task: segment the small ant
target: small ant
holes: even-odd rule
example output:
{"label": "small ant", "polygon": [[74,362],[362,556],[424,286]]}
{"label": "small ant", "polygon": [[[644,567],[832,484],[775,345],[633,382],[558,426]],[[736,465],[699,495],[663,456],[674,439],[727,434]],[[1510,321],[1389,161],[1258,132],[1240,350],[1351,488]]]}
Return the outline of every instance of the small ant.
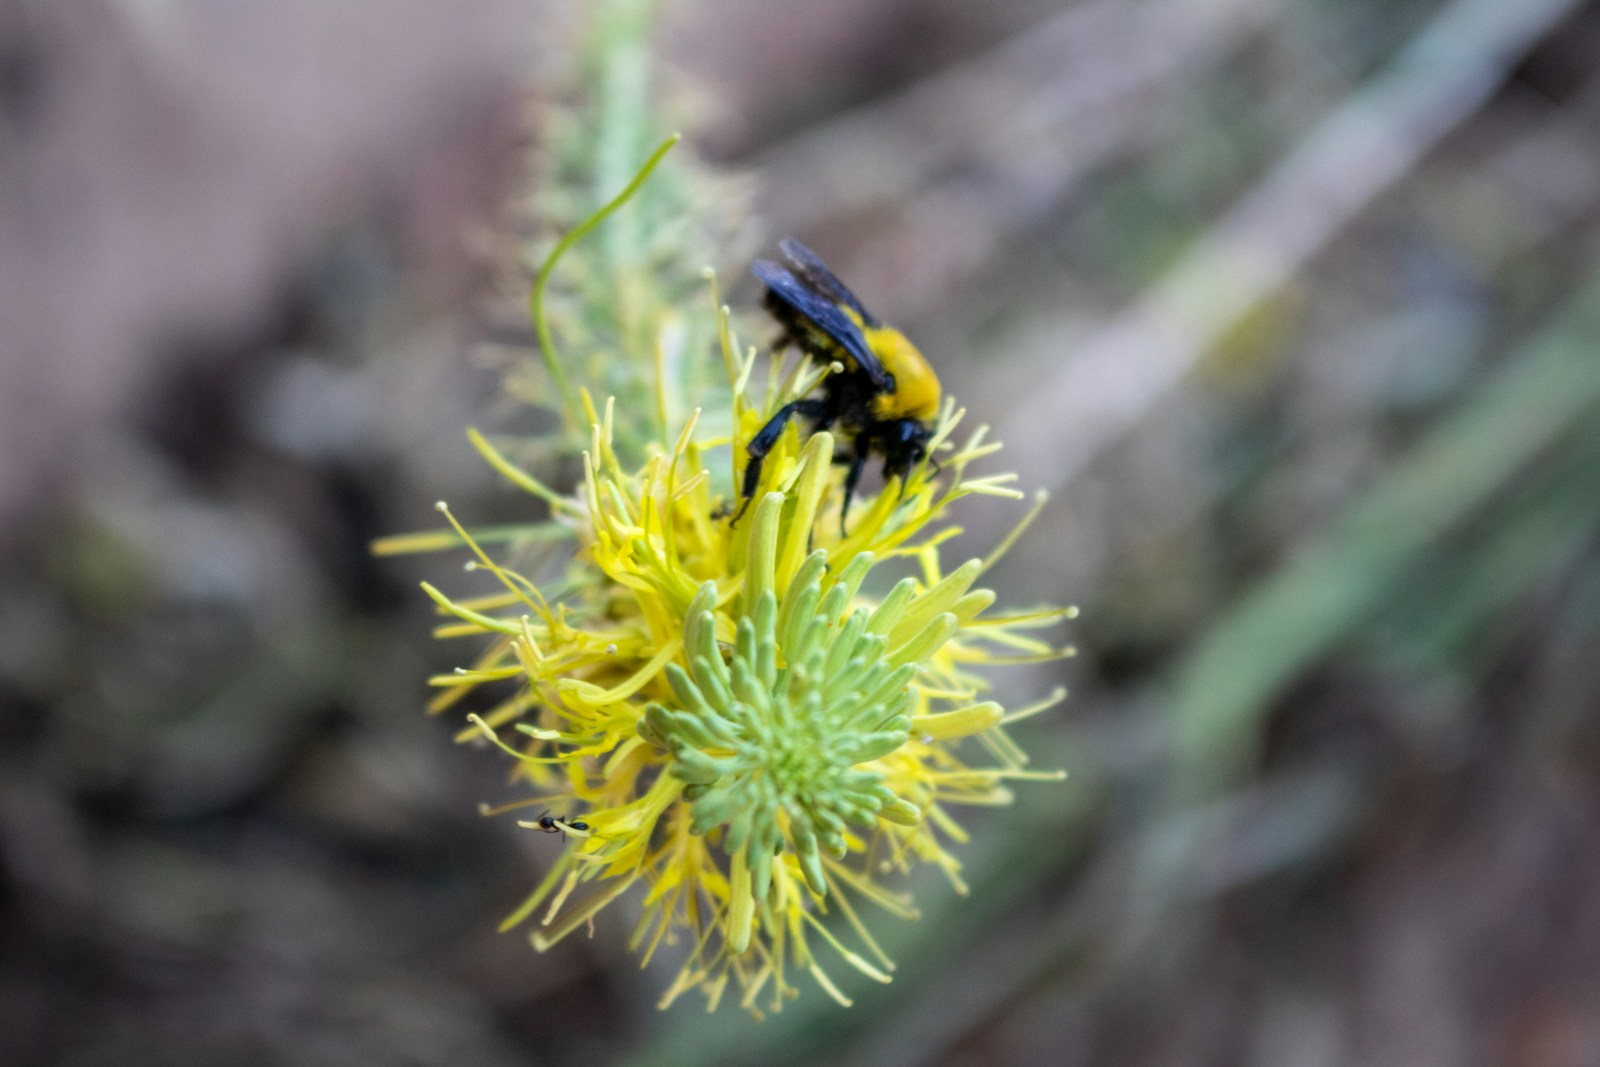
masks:
{"label": "small ant", "polygon": [[588,832],[590,828],[588,824],[578,819],[558,819],[552,816],[546,811],[535,822],[524,822],[519,825],[547,833],[561,833],[565,841],[567,829],[579,832]]}

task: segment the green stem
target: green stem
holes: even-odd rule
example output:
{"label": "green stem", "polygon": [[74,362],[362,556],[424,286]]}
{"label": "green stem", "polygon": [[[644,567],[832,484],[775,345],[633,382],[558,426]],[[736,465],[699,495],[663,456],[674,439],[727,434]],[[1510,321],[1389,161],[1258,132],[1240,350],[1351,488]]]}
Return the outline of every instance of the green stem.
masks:
{"label": "green stem", "polygon": [[565,425],[570,430],[576,429],[577,423],[574,413],[580,406],[555,350],[544,309],[544,295],[550,277],[556,265],[572,246],[633,197],[669,150],[681,140],[681,134],[673,133],[657,147],[631,181],[620,193],[564,236],[554,247],[537,274],[530,298],[530,310],[539,342],[541,356],[561,398]]}

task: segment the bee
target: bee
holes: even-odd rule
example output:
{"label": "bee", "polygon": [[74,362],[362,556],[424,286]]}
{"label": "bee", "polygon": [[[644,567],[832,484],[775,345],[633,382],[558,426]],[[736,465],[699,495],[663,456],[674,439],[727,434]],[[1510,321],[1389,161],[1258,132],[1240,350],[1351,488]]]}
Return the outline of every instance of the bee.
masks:
{"label": "bee", "polygon": [[899,331],[878,321],[812,250],[791,237],[778,243],[784,264],[757,259],[752,272],[766,287],[764,306],[785,330],[779,344],[791,345],[820,362],[838,362],[845,369],[822,380],[822,395],[801,398],[782,406],[750,441],[741,494],[743,502],[733,521],[738,522],[758,486],[764,461],[793,417],[808,419],[814,433],[838,426],[849,447],[835,461],[848,464],[841,515],[841,536],[851,500],[870,454],[882,456],[884,479],[899,478],[902,485],[912,466],[925,458],[942,394],[938,378],[917,348]]}
{"label": "bee", "polygon": [[559,819],[550,815],[547,810],[535,822],[523,822],[518,825],[548,833],[561,833],[565,840],[565,831],[570,830],[582,833],[590,830],[589,825],[578,819]]}

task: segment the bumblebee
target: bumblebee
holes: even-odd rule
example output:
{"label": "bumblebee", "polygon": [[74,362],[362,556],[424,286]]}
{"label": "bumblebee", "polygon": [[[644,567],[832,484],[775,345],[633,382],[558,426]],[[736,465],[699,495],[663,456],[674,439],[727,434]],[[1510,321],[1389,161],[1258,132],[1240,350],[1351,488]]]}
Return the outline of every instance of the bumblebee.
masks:
{"label": "bumblebee", "polygon": [[838,361],[844,369],[823,379],[821,397],[805,397],[782,406],[750,441],[742,489],[741,516],[758,486],[764,461],[793,416],[806,418],[815,432],[839,427],[849,447],[835,461],[849,464],[841,513],[841,535],[851,500],[869,455],[882,456],[884,477],[904,479],[926,455],[941,397],[940,381],[919,351],[901,332],[878,321],[812,250],[791,237],[779,242],[784,264],[757,259],[752,272],[766,287],[764,306],[783,328],[780,345],[791,345],[820,362]]}

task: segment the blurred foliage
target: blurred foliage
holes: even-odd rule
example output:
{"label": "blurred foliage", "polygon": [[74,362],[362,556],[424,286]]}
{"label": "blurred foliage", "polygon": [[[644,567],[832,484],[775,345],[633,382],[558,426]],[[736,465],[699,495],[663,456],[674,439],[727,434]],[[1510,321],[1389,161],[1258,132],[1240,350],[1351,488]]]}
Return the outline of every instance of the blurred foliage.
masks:
{"label": "blurred foliage", "polygon": [[[1594,534],[1597,510],[1594,422],[1600,411],[1600,379],[1591,340],[1600,329],[1600,284],[1581,287],[1571,308],[1538,339],[1461,400],[1322,532],[1218,619],[1179,670],[1174,706],[1178,768],[1183,790],[1203,795],[1225,785],[1252,762],[1261,721],[1284,686],[1338,650],[1364,623],[1397,607],[1410,622],[1390,638],[1420,666],[1467,667],[1438,661],[1440,641],[1459,645],[1544,574],[1547,567]],[[1513,505],[1491,508],[1468,543],[1438,554],[1439,540],[1523,474],[1532,459],[1542,456],[1555,469],[1540,475],[1537,495],[1515,494]]]}
{"label": "blurred foliage", "polygon": [[[576,411],[579,387],[598,398],[615,397],[622,410],[654,414],[655,424],[627,420],[619,427],[618,452],[630,464],[643,458],[645,442],[666,438],[687,412],[684,399],[726,396],[726,378],[717,362],[703,357],[716,343],[716,321],[704,274],[748,221],[746,182],[710,171],[689,152],[675,152],[588,238],[566,248],[540,293],[554,344],[545,347],[533,335],[529,295],[552,249],[634,181],[637,169],[676,118],[650,50],[656,0],[607,0],[594,6],[563,87],[537,86],[529,98],[530,151],[524,189],[514,197],[510,217],[494,239],[500,270],[495,286],[502,299],[495,311],[504,339],[513,343],[504,354],[508,396],[548,412],[552,405]],[[589,444],[587,428],[567,423],[563,434],[545,443],[571,455]],[[664,404],[656,389],[656,368],[640,360],[615,358],[618,353],[654,353],[666,385]],[[532,462],[544,451],[525,442],[515,454]],[[557,406],[550,402],[563,385],[568,396]],[[705,404],[713,420],[725,405]]]}
{"label": "blurred foliage", "polygon": [[[1592,962],[1600,955],[1600,727],[1600,509],[1596,508],[1595,264],[1600,213],[1600,17],[1578,2],[1015,1],[997,5],[669,4],[648,33],[688,132],[732,164],[762,168],[770,231],[798,233],[928,352],[948,387],[1011,446],[1074,465],[1075,475],[994,580],[1002,595],[1082,603],[1082,648],[1065,712],[1028,723],[1036,762],[1072,770],[1063,797],[1028,794],[976,830],[966,902],[917,883],[925,919],[885,938],[901,969],[848,1012],[804,1002],[758,1029],[736,1016],[663,1015],[607,930],[543,958],[488,927],[551,856],[516,852],[506,823],[466,816],[496,758],[446,745],[448,729],[415,713],[423,678],[449,661],[423,641],[408,566],[365,558],[371,536],[430,523],[436,497],[483,515],[505,506],[458,432],[527,349],[527,260],[493,270],[492,376],[452,359],[467,284],[442,299],[412,238],[440,183],[379,193],[274,276],[277,294],[259,323],[169,336],[123,420],[83,429],[84,459],[12,534],[0,574],[1,1031],[19,1062],[432,1062],[871,1063],[1586,1064],[1600,1060]],[[1045,395],[1057,372],[1140,302],[1356,99],[1378,120],[1403,113],[1389,88],[1454,76],[1468,63],[1480,96],[1429,132],[1395,123],[1402,155],[1337,158],[1331,193],[1369,179],[1372,160],[1402,160],[1346,218],[1313,197],[1284,218],[1326,228],[1289,280],[1206,345],[1198,373],[1141,408],[1130,432],[1086,459],[1055,447],[1093,396]],[[582,218],[661,130],[636,121],[639,85],[576,45],[556,48],[535,117],[587,116],[537,134],[552,218]],[[596,243],[551,296],[576,367],[608,343],[577,330],[581,301],[661,301],[694,316],[703,297],[629,296]],[[1413,45],[1439,27],[1537,13],[1531,38],[1477,37],[1418,65]],[[649,227],[650,270],[715,261],[714,254]],[[723,196],[686,171],[659,190],[680,218]],[[484,423],[519,437],[556,428],[519,408]],[[485,155],[453,151],[439,173],[492,172]],[[44,50],[37,86],[76,84]],[[612,96],[575,92],[580,56]],[[537,365],[517,363],[527,399],[541,398]],[[139,70],[162,71],[175,52],[149,48]],[[595,40],[552,20],[550,41]],[[179,251],[141,245],[152,271]],[[1012,414],[1037,397],[1047,415],[1020,422]],[[685,322],[685,373],[702,366]],[[60,23],[59,47],[94,29]],[[18,168],[41,151],[19,139]]]}

